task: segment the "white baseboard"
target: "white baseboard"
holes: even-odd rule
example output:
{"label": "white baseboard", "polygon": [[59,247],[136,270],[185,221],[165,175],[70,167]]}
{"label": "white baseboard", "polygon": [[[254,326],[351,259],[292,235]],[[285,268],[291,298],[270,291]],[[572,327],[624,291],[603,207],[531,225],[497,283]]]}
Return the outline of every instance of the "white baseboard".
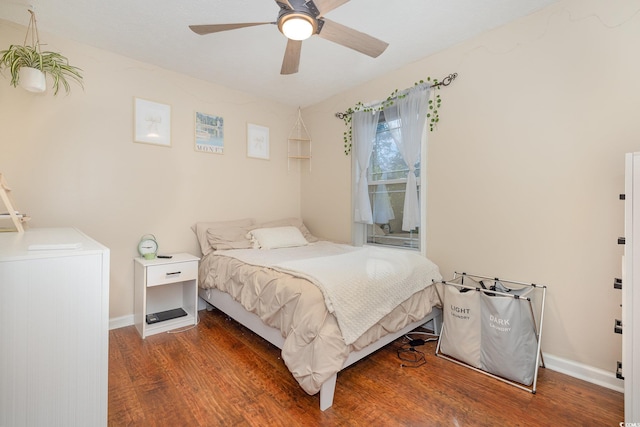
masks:
{"label": "white baseboard", "polygon": [[[117,329],[129,326],[134,325],[134,315],[133,314],[114,318],[110,318],[109,323],[109,330]],[[207,306],[206,302],[200,298],[198,298],[198,311],[205,309]]]}
{"label": "white baseboard", "polygon": [[124,327],[133,325],[134,323],[134,318],[133,314],[129,315],[123,316],[116,318],[111,318],[109,321],[109,330],[116,329]]}
{"label": "white baseboard", "polygon": [[623,393],[624,391],[624,382],[616,377],[614,372],[607,371],[556,356],[547,353],[543,353],[544,360],[546,368],[555,371],[601,386],[610,389]]}

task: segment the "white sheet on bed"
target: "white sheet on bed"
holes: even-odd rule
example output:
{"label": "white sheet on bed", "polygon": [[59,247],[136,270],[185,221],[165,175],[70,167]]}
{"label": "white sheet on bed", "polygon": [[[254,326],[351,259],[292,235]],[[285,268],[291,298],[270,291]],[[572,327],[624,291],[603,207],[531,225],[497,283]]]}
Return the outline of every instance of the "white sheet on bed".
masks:
{"label": "white sheet on bed", "polygon": [[320,288],[323,293],[328,310],[335,315],[346,343],[350,344],[354,342],[366,331],[410,296],[432,284],[432,280],[441,281],[438,267],[429,260],[414,252],[368,246],[356,247],[323,241],[301,247],[266,250],[236,250],[222,251],[217,254],[235,258],[249,264],[268,267],[307,279]]}

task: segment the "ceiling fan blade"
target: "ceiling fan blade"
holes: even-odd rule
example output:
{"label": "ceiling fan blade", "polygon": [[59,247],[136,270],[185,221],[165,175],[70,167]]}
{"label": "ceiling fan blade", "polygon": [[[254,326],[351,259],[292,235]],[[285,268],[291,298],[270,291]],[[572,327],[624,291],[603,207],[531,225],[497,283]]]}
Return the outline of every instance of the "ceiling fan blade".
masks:
{"label": "ceiling fan blade", "polygon": [[324,23],[318,35],[325,39],[355,50],[374,58],[378,57],[388,47],[388,43],[361,32],[329,20],[323,18]]}
{"label": "ceiling fan blade", "polygon": [[288,9],[293,10],[293,8],[291,4],[288,0],[275,0],[275,1],[281,8],[283,4],[286,7],[288,7]]}
{"label": "ceiling fan blade", "polygon": [[267,24],[275,24],[272,22],[261,22],[257,23],[247,23],[225,24],[196,25],[190,25],[189,28],[194,32],[200,35],[204,35],[219,32],[237,29],[240,28],[255,26]]}
{"label": "ceiling fan blade", "polygon": [[313,0],[317,8],[320,12],[320,16],[324,16],[325,14],[338,7],[346,3],[351,0]]}
{"label": "ceiling fan blade", "polygon": [[302,41],[293,40],[289,39],[286,48],[281,70],[281,74],[286,75],[290,74],[294,74],[298,72],[299,65],[301,52]]}

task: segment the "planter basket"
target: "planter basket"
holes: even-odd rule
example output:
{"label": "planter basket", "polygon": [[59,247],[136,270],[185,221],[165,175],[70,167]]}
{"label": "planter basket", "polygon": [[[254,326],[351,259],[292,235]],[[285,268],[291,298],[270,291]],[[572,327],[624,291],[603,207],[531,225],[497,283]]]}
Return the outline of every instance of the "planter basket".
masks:
{"label": "planter basket", "polygon": [[41,71],[37,69],[29,67],[22,67],[19,71],[19,85],[28,91],[39,93],[44,92],[46,88],[45,74]]}
{"label": "planter basket", "polygon": [[15,87],[19,86],[30,92],[41,93],[46,90],[46,76],[50,76],[49,80],[54,96],[62,86],[69,94],[70,88],[68,79],[75,81],[82,86],[82,70],[69,64],[68,59],[59,53],[48,51],[42,52],[36,22],[35,13],[29,9],[30,19],[23,45],[10,45],[8,49],[0,51],[0,71],[4,69],[9,71],[11,78],[10,84]]}

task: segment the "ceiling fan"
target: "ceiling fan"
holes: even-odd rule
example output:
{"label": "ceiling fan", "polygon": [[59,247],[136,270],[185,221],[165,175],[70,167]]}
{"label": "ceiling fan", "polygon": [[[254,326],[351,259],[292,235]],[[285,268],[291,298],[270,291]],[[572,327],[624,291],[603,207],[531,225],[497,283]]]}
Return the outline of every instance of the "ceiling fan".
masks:
{"label": "ceiling fan", "polygon": [[389,44],[378,39],[325,18],[324,15],[330,11],[348,2],[350,0],[274,0],[280,8],[276,22],[265,22],[200,25],[190,25],[189,28],[197,34],[202,35],[241,28],[269,24],[277,25],[279,29],[288,39],[281,70],[281,74],[293,74],[298,72],[302,41],[314,35],[352,49],[374,58],[379,56]]}

